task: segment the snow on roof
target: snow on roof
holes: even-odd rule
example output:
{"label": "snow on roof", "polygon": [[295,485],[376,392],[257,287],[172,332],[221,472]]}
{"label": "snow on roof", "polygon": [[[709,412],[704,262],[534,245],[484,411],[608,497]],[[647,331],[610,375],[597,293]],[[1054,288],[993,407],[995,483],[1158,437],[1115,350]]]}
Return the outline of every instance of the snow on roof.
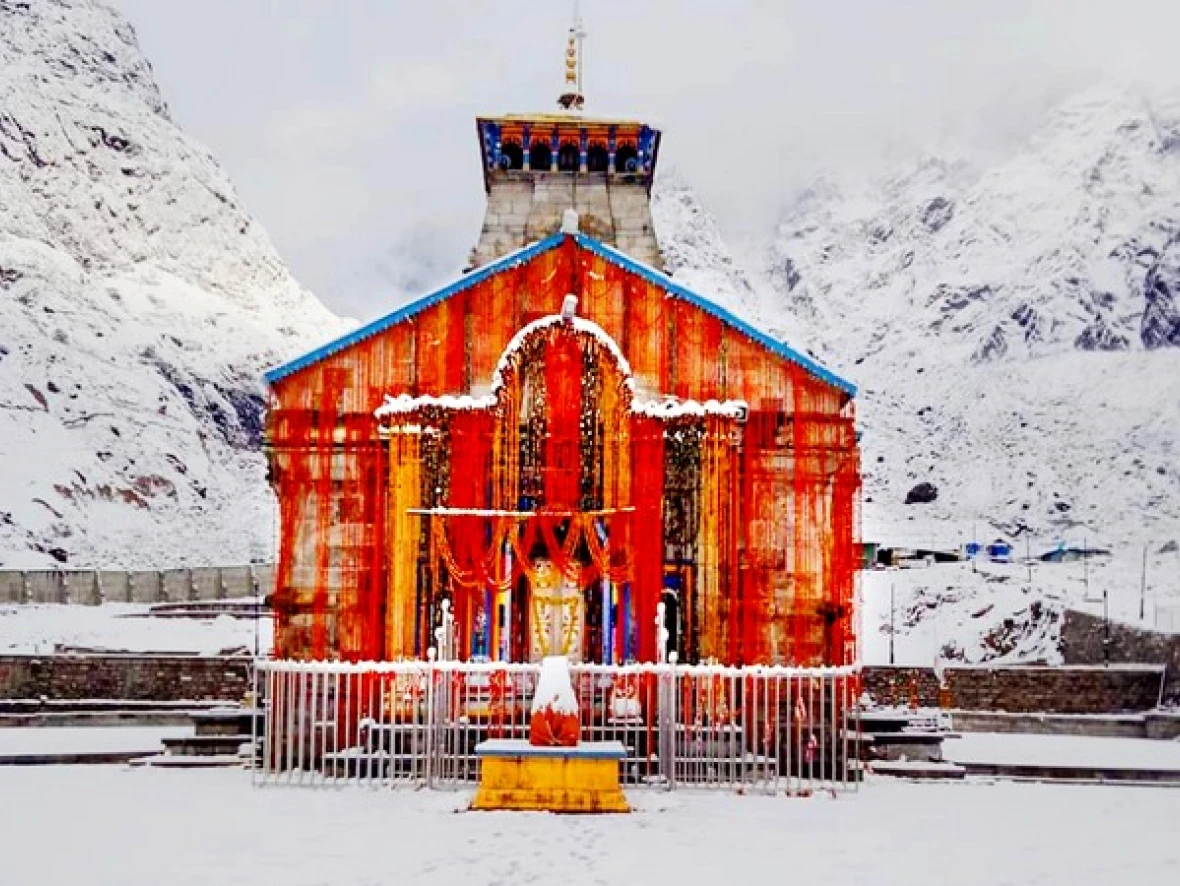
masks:
{"label": "snow on roof", "polygon": [[692,416],[719,415],[726,418],[737,419],[743,418],[748,412],[748,405],[745,400],[718,401],[713,398],[702,403],[694,400],[684,400],[673,398],[668,398],[657,401],[646,401],[635,403],[632,410],[636,413],[654,418],[667,420],[682,417]]}
{"label": "snow on roof", "polygon": [[423,409],[435,407],[453,411],[484,410],[491,408],[495,402],[495,396],[474,397],[445,395],[438,397],[427,395],[415,397],[403,393],[396,397],[386,396],[384,403],[373,413],[377,419],[413,413]]}
{"label": "snow on roof", "polygon": [[[493,393],[499,390],[503,382],[503,373],[507,368],[512,357],[523,345],[528,338],[540,330],[566,322],[561,315],[547,315],[529,323],[518,331],[509,342],[501,356],[493,373],[492,382]],[[611,354],[622,373],[628,377],[629,385],[633,391],[632,372],[629,362],[616,343],[599,325],[588,319],[575,316],[569,321],[575,330],[585,333],[595,338],[601,346]]]}
{"label": "snow on roof", "polygon": [[[719,401],[711,399],[702,403],[697,400],[670,398],[659,400],[633,402],[631,412],[635,414],[666,421],[687,417],[703,417],[707,415],[715,415],[735,420],[742,419],[748,412],[748,404],[744,400]],[[383,404],[373,413],[378,420],[413,414],[424,409],[439,408],[450,411],[483,410],[494,408],[496,400],[495,394],[478,397],[445,395],[440,397],[428,395],[416,397],[402,394],[395,397],[387,395]]]}
{"label": "snow on roof", "polygon": [[[577,331],[590,335],[613,357],[626,380],[626,387],[633,395],[635,388],[629,363],[613,339],[597,324],[585,318],[575,317],[567,321],[561,315],[549,315],[530,322],[516,333],[503,352],[494,371],[490,393],[483,396],[424,395],[415,397],[403,393],[395,397],[387,395],[384,402],[373,414],[379,420],[412,414],[424,409],[439,408],[450,411],[485,410],[493,408],[503,385],[504,375],[512,358],[530,337],[544,329],[567,324]],[[718,415],[732,419],[742,419],[748,412],[748,404],[743,400],[720,401],[713,399],[702,402],[668,396],[660,400],[632,401],[631,411],[636,414],[663,420],[692,416]]]}
{"label": "snow on roof", "polygon": [[856,395],[856,386],[797,350],[763,332],[719,305],[681,285],[665,274],[583,233],[567,234],[559,232],[506,255],[468,274],[446,286],[283,365],[276,367],[265,374],[266,383],[272,384],[420,313],[458,293],[473,287],[503,271],[522,265],[560,245],[568,237],[572,237],[579,246],[663,289],[670,295],[691,303],[774,353],[800,366],[819,379],[846,392],[850,397]]}

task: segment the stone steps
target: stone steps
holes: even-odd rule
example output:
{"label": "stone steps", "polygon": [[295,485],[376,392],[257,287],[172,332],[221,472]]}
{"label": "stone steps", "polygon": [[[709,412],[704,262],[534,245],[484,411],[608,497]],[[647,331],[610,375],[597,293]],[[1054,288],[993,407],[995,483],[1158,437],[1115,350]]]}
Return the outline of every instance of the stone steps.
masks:
{"label": "stone steps", "polygon": [[1048,735],[1166,739],[1180,738],[1180,711],[1155,711],[1133,714],[1084,715],[963,711],[951,711],[950,716],[956,730],[964,732],[1014,733]]}
{"label": "stone steps", "polygon": [[266,717],[262,711],[248,708],[232,707],[222,707],[195,712],[190,716],[197,736],[209,736],[244,735],[248,738],[252,735],[263,736]]}
{"label": "stone steps", "polygon": [[183,769],[228,768],[244,767],[248,760],[239,755],[211,755],[205,756],[158,754],[151,755],[142,755],[127,761],[132,766],[140,766],[156,768]]}
{"label": "stone steps", "polygon": [[138,727],[161,726],[186,726],[192,724],[192,711],[115,711],[26,713],[22,714],[0,714],[0,728],[24,727],[30,728],[79,727],[111,727],[134,726]]}
{"label": "stone steps", "polygon": [[1016,780],[1094,784],[1167,785],[1180,787],[1180,770],[1153,769],[1126,767],[1086,766],[1042,764],[985,763],[973,762],[960,764],[970,776],[986,776]]}
{"label": "stone steps", "polygon": [[176,712],[187,714],[194,711],[202,711],[226,707],[226,701],[181,700],[177,701],[147,701],[128,699],[0,699],[0,715],[70,713],[74,714],[95,713],[126,713],[143,712],[147,713]]}
{"label": "stone steps", "polygon": [[962,780],[969,773],[965,767],[958,764],[940,761],[914,761],[880,760],[869,764],[870,771],[875,775],[924,781],[937,780]]}
{"label": "stone steps", "polygon": [[80,765],[106,765],[127,764],[152,752],[145,750],[128,751],[51,752],[39,753],[0,754],[0,766]]}
{"label": "stone steps", "polygon": [[252,744],[251,735],[195,735],[183,737],[162,739],[166,754],[174,756],[219,756],[238,753],[242,746]]}

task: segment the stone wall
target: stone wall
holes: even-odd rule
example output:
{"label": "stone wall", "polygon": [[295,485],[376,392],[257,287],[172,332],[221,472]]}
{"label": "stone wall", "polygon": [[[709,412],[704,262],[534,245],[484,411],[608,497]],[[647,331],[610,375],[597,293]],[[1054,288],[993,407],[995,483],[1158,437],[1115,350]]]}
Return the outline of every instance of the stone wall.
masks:
{"label": "stone wall", "polygon": [[273,590],[273,565],[226,567],[202,567],[152,571],[90,570],[0,570],[0,604],[49,603],[96,605],[104,602],[141,603],[201,601],[269,595]]}
{"label": "stone wall", "polygon": [[944,689],[940,694],[940,683],[932,668],[875,666],[864,668],[864,689],[879,705],[909,705],[913,699],[921,707],[945,707],[969,711],[1041,712],[1070,714],[1135,712],[1150,710],[1158,705],[1164,672],[1160,667],[1124,665],[1109,667],[948,667],[944,669]]}
{"label": "stone wall", "polygon": [[472,266],[481,266],[530,243],[543,239],[560,229],[564,211],[572,207],[579,213],[579,228],[583,233],[619,249],[639,261],[657,268],[663,267],[652,221],[649,196],[645,183],[623,177],[610,177],[603,173],[544,173],[514,172],[500,174],[490,181],[485,216],[478,243],[472,255]]}
{"label": "stone wall", "polygon": [[27,699],[75,700],[122,699],[140,701],[193,701],[204,700],[241,701],[251,687],[250,658],[213,656],[88,655],[0,656],[0,700]]}
{"label": "stone wall", "polygon": [[1062,621],[1061,632],[1061,649],[1066,664],[1104,664],[1107,654],[1111,663],[1146,663],[1162,665],[1167,669],[1164,690],[1165,703],[1180,705],[1180,634],[1162,633],[1116,622],[1109,622],[1109,644],[1104,619],[1076,611],[1066,610]]}

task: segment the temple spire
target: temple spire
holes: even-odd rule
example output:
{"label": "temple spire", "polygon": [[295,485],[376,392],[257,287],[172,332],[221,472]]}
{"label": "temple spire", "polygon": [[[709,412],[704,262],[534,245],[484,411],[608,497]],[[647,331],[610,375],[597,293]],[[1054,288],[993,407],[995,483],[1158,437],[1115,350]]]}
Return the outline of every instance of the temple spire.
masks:
{"label": "temple spire", "polygon": [[568,37],[565,62],[565,82],[563,91],[557,102],[565,110],[581,111],[585,102],[583,87],[583,41],[587,35],[583,27],[580,11],[580,3],[575,0],[573,18]]}

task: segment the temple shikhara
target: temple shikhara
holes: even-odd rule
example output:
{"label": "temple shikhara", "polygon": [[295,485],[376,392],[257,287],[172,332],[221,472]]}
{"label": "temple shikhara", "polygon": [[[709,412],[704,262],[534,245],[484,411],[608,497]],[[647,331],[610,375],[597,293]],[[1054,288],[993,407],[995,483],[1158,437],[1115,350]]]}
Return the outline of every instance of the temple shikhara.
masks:
{"label": "temple shikhara", "polygon": [[554,114],[491,116],[477,120],[478,149],[487,195],[487,212],[468,270],[454,282],[268,373],[267,452],[279,513],[275,655],[287,659],[393,660],[427,658],[521,662],[561,654],[576,662],[654,662],[674,650],[681,661],[744,664],[845,664],[855,660],[854,589],[859,556],[855,530],[860,479],[852,384],[664,273],[648,202],[661,142],[661,132],[641,121],[584,117],[579,50],[571,33],[567,84]]}

